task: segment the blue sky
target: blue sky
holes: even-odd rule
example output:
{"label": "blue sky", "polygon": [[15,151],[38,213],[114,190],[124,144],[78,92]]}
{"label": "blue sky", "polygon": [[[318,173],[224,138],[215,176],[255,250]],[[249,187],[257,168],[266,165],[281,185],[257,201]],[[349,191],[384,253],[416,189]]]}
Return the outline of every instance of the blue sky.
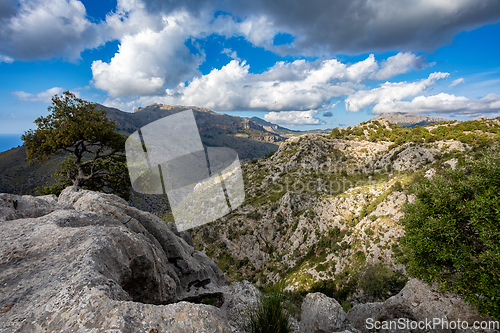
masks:
{"label": "blue sky", "polygon": [[0,109],[0,134],[21,133],[33,127],[33,122],[39,115],[46,115],[51,96],[70,90],[84,99],[131,112],[136,107],[156,103],[197,106],[241,116],[257,116],[293,129],[330,128],[356,124],[383,112],[411,112],[463,120],[483,115],[490,117],[500,116],[500,2],[496,0],[381,0],[239,1],[97,0],[1,0],[0,5]]}

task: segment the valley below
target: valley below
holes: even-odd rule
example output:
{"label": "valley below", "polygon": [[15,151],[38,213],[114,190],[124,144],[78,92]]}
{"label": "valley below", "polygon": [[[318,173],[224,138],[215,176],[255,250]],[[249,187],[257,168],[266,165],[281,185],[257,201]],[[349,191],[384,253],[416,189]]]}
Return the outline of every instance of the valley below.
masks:
{"label": "valley below", "polygon": [[[476,160],[488,151],[498,155],[500,139],[500,118],[458,122],[434,119],[438,124],[416,117],[421,126],[410,126],[408,115],[398,118],[406,127],[402,127],[382,117],[327,134],[293,132],[267,123],[223,115],[200,109],[195,111],[204,145],[234,148],[240,155],[245,187],[245,202],[229,214],[211,223],[178,233],[165,196],[133,193],[128,202],[116,196],[69,187],[58,196],[36,196],[36,188],[50,182],[50,175],[57,167],[57,158],[41,164],[26,165],[22,146],[0,154],[0,216],[1,244],[0,275],[0,332],[39,330],[65,330],[86,331],[111,329],[147,332],[244,332],[241,324],[249,307],[278,288],[286,301],[292,332],[370,332],[365,323],[368,317],[389,322],[402,318],[417,322],[428,318],[473,321],[498,319],[480,313],[457,294],[444,292],[438,283],[425,283],[410,274],[400,241],[405,234],[405,225],[401,222],[409,205],[418,201],[420,183],[459,168],[464,161]],[[118,130],[129,134],[145,124],[182,108],[153,104],[128,116],[115,109],[107,109],[108,117],[116,121]],[[455,331],[458,332],[497,332],[493,328]],[[436,332],[441,330],[404,329],[397,332]]]}

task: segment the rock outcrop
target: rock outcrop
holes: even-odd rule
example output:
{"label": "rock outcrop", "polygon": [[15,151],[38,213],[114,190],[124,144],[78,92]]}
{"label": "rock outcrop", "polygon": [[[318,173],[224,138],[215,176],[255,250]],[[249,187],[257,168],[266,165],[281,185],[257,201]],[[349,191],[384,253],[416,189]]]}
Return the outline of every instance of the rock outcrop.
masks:
{"label": "rock outcrop", "polygon": [[223,304],[224,294],[221,289],[228,281],[210,258],[194,249],[189,235],[177,232],[175,226],[164,222],[153,215],[128,206],[125,201],[115,196],[69,187],[58,198],[54,196],[37,197],[0,194],[0,332],[13,332],[113,331],[134,332],[226,332],[233,331],[226,317],[218,307],[196,303],[209,302]]}
{"label": "rock outcrop", "polygon": [[[487,333],[500,332],[496,326],[498,322],[493,321],[490,317],[480,315],[474,310],[457,295],[439,291],[416,279],[411,279],[399,293],[383,302],[368,303],[356,305],[346,314],[341,306],[336,300],[321,293],[311,293],[306,296],[302,304],[302,309],[300,327],[300,333],[329,333],[338,332],[347,333],[390,332],[407,333],[429,332],[427,333],[440,332]],[[489,329],[474,327],[475,322],[490,325]]]}
{"label": "rock outcrop", "polygon": [[[275,283],[285,277],[288,290],[308,290],[316,283],[331,280],[342,280],[341,284],[347,284],[349,278],[363,271],[365,267],[381,264],[393,271],[404,273],[404,266],[393,259],[394,252],[399,250],[398,240],[404,233],[404,227],[397,222],[403,215],[401,207],[415,198],[407,192],[418,175],[415,170],[434,170],[451,166],[458,156],[466,156],[472,147],[457,141],[440,141],[419,144],[409,143],[396,145],[388,141],[371,142],[364,140],[350,140],[315,134],[306,134],[287,139],[274,154],[244,165],[246,203],[221,219],[193,231],[194,242],[210,256],[220,263],[229,277],[237,276],[260,284]],[[383,300],[366,298],[360,293],[353,293],[349,298],[353,303]],[[388,121],[379,121],[387,132],[391,131]],[[368,132],[372,123],[358,126]],[[397,294],[398,290],[393,290],[387,297]]]}
{"label": "rock outcrop", "polygon": [[[396,295],[383,302],[368,303],[355,305],[347,314],[347,319],[351,322],[354,327],[362,332],[371,332],[370,327],[375,321],[384,322],[392,322],[395,324],[402,322],[413,322],[420,323],[431,322],[435,319],[442,322],[446,321],[453,324],[446,326],[436,324],[430,330],[428,325],[412,329],[413,325],[405,325],[411,329],[401,329],[396,331],[401,332],[499,332],[499,330],[477,329],[472,329],[474,322],[481,322],[492,321],[490,317],[481,316],[459,297],[456,295],[439,291],[416,279],[411,279],[403,289]],[[460,327],[468,326],[468,329],[453,328],[451,327],[460,321],[469,323]],[[368,319],[372,320],[367,327]]]}
{"label": "rock outcrop", "polygon": [[300,333],[346,332],[353,332],[354,330],[350,326],[346,314],[339,303],[335,299],[327,297],[327,296],[318,292],[316,293],[311,293],[306,296],[302,304],[302,309],[300,327]]}

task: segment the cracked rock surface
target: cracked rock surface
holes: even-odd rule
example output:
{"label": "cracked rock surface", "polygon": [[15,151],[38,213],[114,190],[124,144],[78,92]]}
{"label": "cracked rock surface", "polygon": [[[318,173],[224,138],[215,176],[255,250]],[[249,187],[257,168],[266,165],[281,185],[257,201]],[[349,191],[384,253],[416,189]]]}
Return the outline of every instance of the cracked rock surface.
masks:
{"label": "cracked rock surface", "polygon": [[58,198],[54,196],[37,197],[0,194],[0,332],[76,331],[101,332],[107,331],[140,332],[226,332],[233,331],[222,311],[214,306],[190,303],[182,300],[200,301],[207,295],[213,295],[227,284],[227,280],[211,259],[196,250],[186,241],[191,239],[153,215],[128,206],[125,201],[115,196],[70,187],[64,190]]}

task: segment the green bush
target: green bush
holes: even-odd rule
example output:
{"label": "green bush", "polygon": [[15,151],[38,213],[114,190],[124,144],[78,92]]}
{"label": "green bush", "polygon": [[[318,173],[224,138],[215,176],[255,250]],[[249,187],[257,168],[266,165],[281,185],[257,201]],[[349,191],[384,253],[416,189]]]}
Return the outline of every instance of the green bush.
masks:
{"label": "green bush", "polygon": [[368,265],[361,274],[358,283],[359,288],[363,290],[364,294],[369,297],[373,301],[382,301],[395,294],[396,294],[405,286],[407,279],[404,275],[399,272],[395,272],[381,264]]}
{"label": "green bush", "polygon": [[364,231],[367,236],[371,236],[375,234],[374,233],[373,229],[369,228],[366,228]]}
{"label": "green bush", "polygon": [[405,227],[405,235],[401,240],[403,259],[409,274],[429,282],[438,281],[443,289],[460,294],[469,302],[477,307],[480,312],[490,315],[496,319],[500,318],[500,164],[500,153],[491,149],[475,160],[470,159],[460,163],[456,170],[443,169],[430,180],[424,179],[417,189],[415,202],[406,206],[404,210],[405,215],[401,222]]}
{"label": "green bush", "polygon": [[392,186],[392,188],[391,186],[392,191],[396,191],[401,192],[403,189],[403,187],[400,181],[396,181]]}
{"label": "green bush", "polygon": [[320,280],[312,284],[309,292],[320,292],[324,294],[329,297],[333,298],[340,302],[345,311],[348,311],[352,305],[348,298],[356,292],[356,279],[353,275],[348,272],[344,272],[337,276],[335,281],[331,279],[325,280]]}
{"label": "green bush", "polygon": [[262,214],[257,211],[252,211],[252,212],[247,214],[248,219],[249,218],[257,221],[261,219],[262,218]]}
{"label": "green bush", "polygon": [[286,333],[290,332],[290,320],[289,322],[290,315],[286,309],[285,300],[285,295],[282,288],[278,288],[272,291],[267,295],[261,296],[256,307],[247,309],[247,321],[242,326],[242,331],[250,333]]}

